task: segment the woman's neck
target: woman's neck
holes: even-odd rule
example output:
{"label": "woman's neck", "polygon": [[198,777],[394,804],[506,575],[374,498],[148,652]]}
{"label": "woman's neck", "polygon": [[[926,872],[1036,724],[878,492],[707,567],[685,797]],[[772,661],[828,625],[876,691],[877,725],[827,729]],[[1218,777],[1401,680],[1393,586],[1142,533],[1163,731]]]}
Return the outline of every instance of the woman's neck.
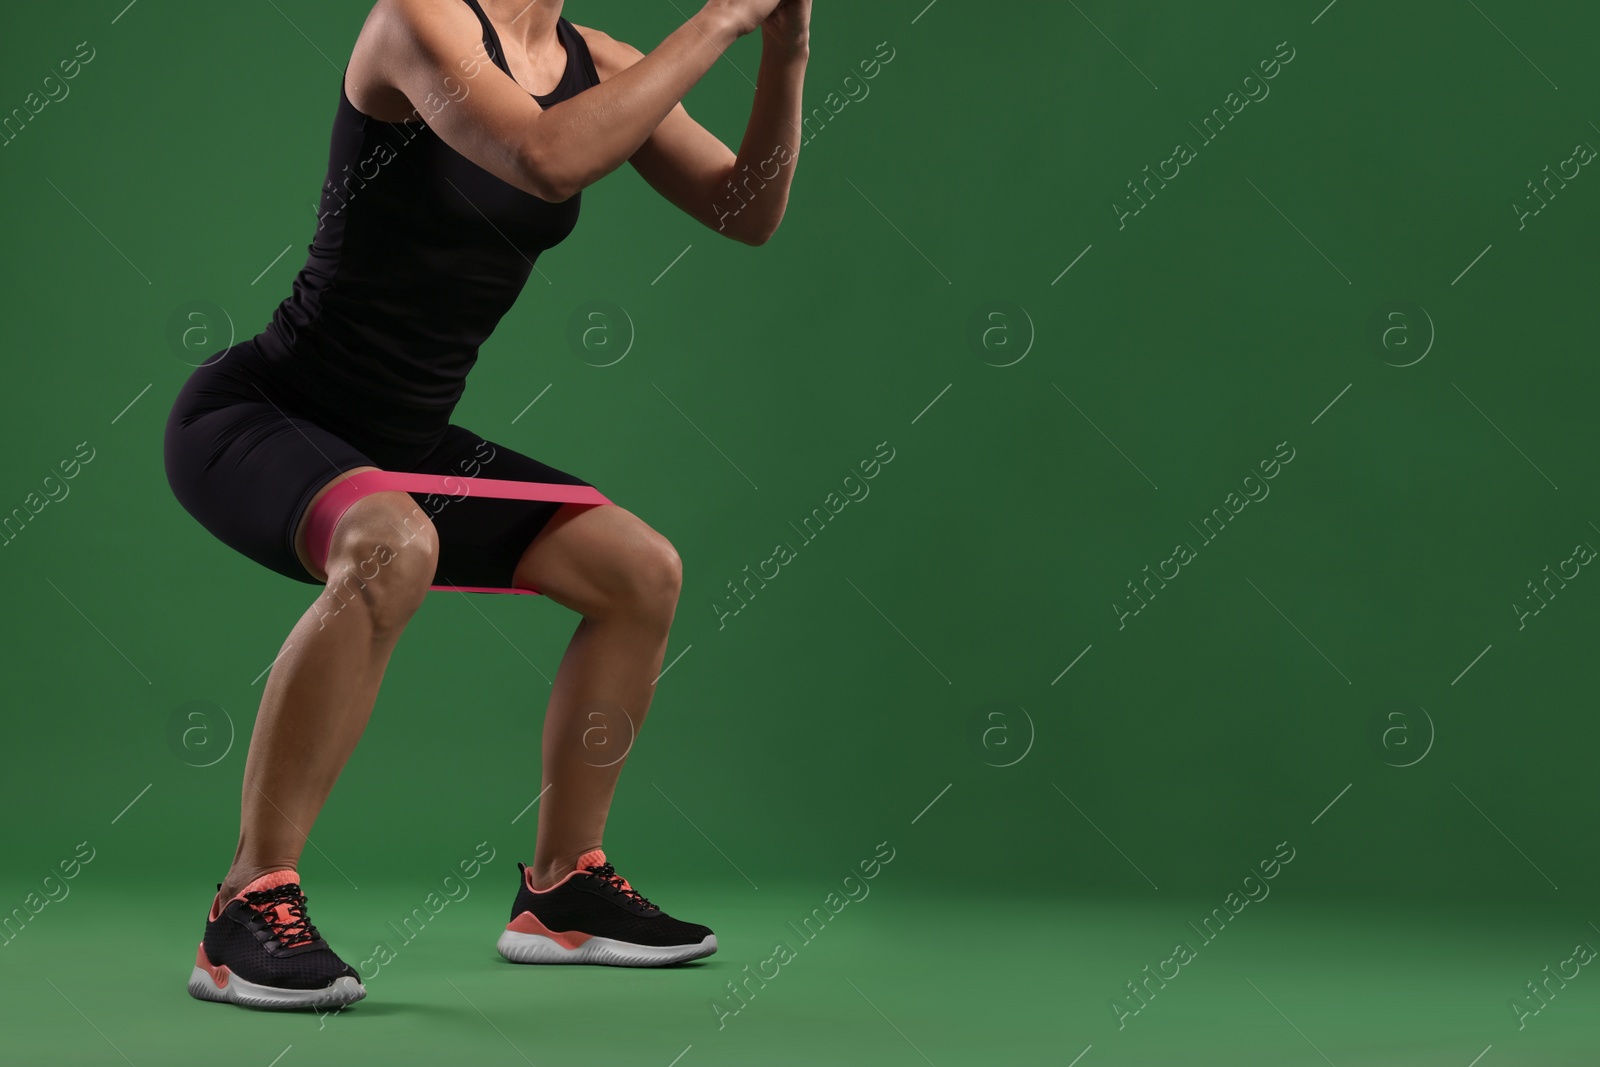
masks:
{"label": "woman's neck", "polygon": [[508,49],[515,48],[531,58],[562,53],[562,47],[557,38],[556,26],[563,10],[563,0],[478,0],[494,24],[503,45]]}

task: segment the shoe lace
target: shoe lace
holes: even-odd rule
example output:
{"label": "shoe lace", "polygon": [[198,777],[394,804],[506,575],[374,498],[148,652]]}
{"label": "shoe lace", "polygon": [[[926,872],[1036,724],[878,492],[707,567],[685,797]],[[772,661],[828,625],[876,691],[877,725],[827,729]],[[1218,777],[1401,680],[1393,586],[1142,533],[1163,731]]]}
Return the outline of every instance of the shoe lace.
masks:
{"label": "shoe lace", "polygon": [[245,894],[245,902],[259,913],[281,947],[290,947],[316,940],[320,935],[307,916],[305,897],[298,883],[288,883],[277,887]]}
{"label": "shoe lace", "polygon": [[587,872],[598,878],[613,889],[640,906],[655,910],[660,909],[632,887],[627,880],[616,873],[612,864],[607,863],[603,865],[592,865],[586,868]]}

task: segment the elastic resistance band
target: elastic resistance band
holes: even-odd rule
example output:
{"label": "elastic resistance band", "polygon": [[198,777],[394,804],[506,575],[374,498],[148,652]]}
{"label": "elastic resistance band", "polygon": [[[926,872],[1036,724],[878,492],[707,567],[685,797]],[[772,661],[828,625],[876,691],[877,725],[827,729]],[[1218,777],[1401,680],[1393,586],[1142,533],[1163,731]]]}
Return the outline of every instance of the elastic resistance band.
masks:
{"label": "elastic resistance band", "polygon": [[[317,501],[308,516],[307,550],[319,569],[326,571],[333,534],[338,522],[355,502],[374,493],[386,491],[443,495],[458,500],[470,498],[505,499],[599,506],[612,503],[594,487],[574,485],[388,471],[363,471],[342,480]],[[434,585],[431,589],[441,591],[538,594],[537,590],[508,587],[465,587]]]}

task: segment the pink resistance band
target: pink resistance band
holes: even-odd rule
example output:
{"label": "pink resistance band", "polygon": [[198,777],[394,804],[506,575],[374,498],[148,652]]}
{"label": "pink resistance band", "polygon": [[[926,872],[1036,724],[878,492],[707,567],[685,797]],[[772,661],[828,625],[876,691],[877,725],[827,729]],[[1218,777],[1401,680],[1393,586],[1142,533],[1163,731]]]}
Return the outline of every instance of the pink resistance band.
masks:
{"label": "pink resistance band", "polygon": [[[597,489],[586,486],[386,471],[364,471],[342,480],[318,500],[308,515],[307,548],[318,568],[325,571],[335,527],[349,508],[361,498],[381,491],[400,491],[448,496],[457,501],[469,498],[506,499],[598,506],[611,504]],[[468,587],[432,585],[431,590],[464,592],[538,594],[538,590],[510,587]]]}

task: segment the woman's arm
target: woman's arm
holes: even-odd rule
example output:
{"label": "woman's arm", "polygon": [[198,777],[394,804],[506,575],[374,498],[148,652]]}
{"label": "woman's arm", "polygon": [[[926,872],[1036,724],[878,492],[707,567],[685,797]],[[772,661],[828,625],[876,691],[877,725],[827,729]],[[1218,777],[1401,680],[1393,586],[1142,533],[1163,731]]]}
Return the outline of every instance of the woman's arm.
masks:
{"label": "woman's arm", "polygon": [[[763,53],[751,115],[737,155],[678,105],[629,160],[643,178],[665,198],[702,223],[728,237],[752,245],[763,245],[777,229],[784,215],[800,149],[803,81],[808,58],[810,0],[785,0],[763,25]],[[618,75],[643,59],[643,52],[600,32],[581,27],[602,80]]]}
{"label": "woman's arm", "polygon": [[482,28],[471,8],[457,0],[380,0],[368,20],[380,62],[377,78],[403,94],[444,141],[468,159],[516,187],[550,201],[564,201],[612,171],[632,156],[733,41],[756,28],[779,0],[712,0],[647,56],[612,79],[544,111],[524,89],[482,57]]}

